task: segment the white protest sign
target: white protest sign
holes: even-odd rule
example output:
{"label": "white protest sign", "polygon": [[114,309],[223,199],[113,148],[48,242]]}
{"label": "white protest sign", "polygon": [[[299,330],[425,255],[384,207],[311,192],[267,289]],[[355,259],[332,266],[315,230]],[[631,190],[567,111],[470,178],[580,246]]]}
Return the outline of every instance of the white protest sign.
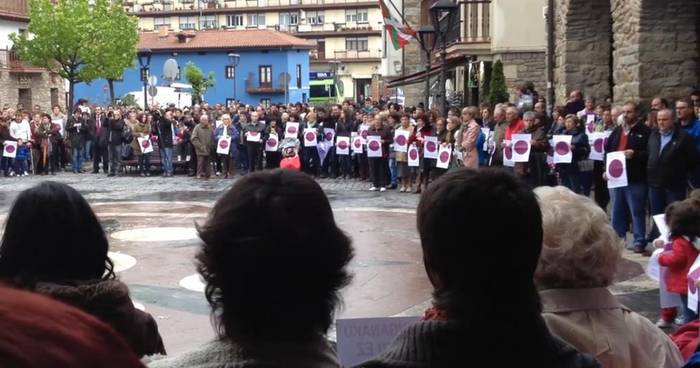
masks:
{"label": "white protest sign", "polygon": [[325,128],[323,129],[324,133],[324,140],[328,142],[333,142],[335,137],[335,130],[331,128]]}
{"label": "white protest sign", "polygon": [[655,215],[652,216],[653,220],[656,225],[661,237],[666,241],[664,242],[670,242],[670,231],[667,224],[665,220],[665,215],[666,214],[663,213]]}
{"label": "white protest sign", "polygon": [[449,167],[450,159],[451,159],[452,145],[444,145],[446,146],[441,145],[439,148],[438,157],[436,167],[444,169],[446,169]]}
{"label": "white protest sign", "polygon": [[308,128],[303,131],[304,142],[304,146],[307,147],[313,147],[317,146],[317,132],[315,128]]}
{"label": "white protest sign", "polygon": [[267,140],[265,146],[265,151],[268,152],[276,152],[278,149],[279,143],[279,139],[277,134],[270,134],[270,135]]}
{"label": "white protest sign", "polygon": [[375,158],[376,157],[382,157],[382,151],[381,136],[367,136],[367,157]]}
{"label": "white protest sign", "polygon": [[663,249],[656,249],[652,254],[649,260],[646,271],[647,276],[653,280],[659,282],[659,299],[661,308],[671,308],[679,306],[682,304],[679,294],[671,293],[667,291],[665,280],[665,274],[667,270],[665,267],[660,266],[658,261],[660,256],[666,250],[662,248]]}
{"label": "white protest sign", "polygon": [[407,152],[408,148],[408,142],[409,132],[405,130],[401,130],[397,129],[395,132],[394,139],[394,150],[397,152]]}
{"label": "white protest sign", "polygon": [[688,308],[692,310],[696,313],[698,312],[698,302],[700,293],[696,284],[696,283],[700,277],[700,257],[699,255],[691,266],[687,277],[688,279]]}
{"label": "white protest sign", "polygon": [[299,128],[299,123],[293,122],[287,122],[285,128],[285,138],[295,138],[298,136]]}
{"label": "white protest sign", "polygon": [[[488,151],[488,145],[490,137],[491,132],[489,128],[480,128],[485,137],[485,138],[482,149],[484,151]],[[463,131],[462,135],[466,134],[466,131]],[[457,142],[457,144],[460,144],[462,142]]]}
{"label": "white protest sign", "polygon": [[18,144],[16,141],[5,141],[4,144],[3,153],[3,157],[14,158],[16,157]]}
{"label": "white protest sign", "polygon": [[424,158],[429,159],[438,159],[438,140],[437,136],[426,136],[424,142]]}
{"label": "white protest sign", "polygon": [[247,131],[246,137],[248,142],[260,142],[261,140],[261,134],[258,132],[249,131],[248,133]]}
{"label": "white protest sign", "polygon": [[513,152],[512,148],[511,141],[505,140],[503,142],[503,165],[506,167],[514,167],[515,162],[513,159]]}
{"label": "white protest sign", "polygon": [[589,141],[591,149],[589,156],[589,159],[599,161],[603,161],[605,156],[604,151],[605,133],[601,132],[594,132],[589,135],[590,138]]}
{"label": "white protest sign", "polygon": [[659,282],[661,273],[661,267],[658,262],[659,257],[664,250],[665,249],[661,248],[655,250],[650,257],[646,270],[646,275],[651,279],[655,281]]}
{"label": "white protest sign", "polygon": [[364,124],[360,126],[359,131],[359,135],[364,139],[362,140],[366,141],[368,135],[369,125],[366,125]]}
{"label": "white protest sign", "polygon": [[411,167],[418,167],[420,164],[419,150],[415,144],[413,144],[409,147],[408,152],[408,166]]}
{"label": "white protest sign", "polygon": [[229,153],[230,145],[231,141],[231,137],[225,136],[223,136],[219,138],[217,145],[217,154],[228,155]]}
{"label": "white protest sign", "polygon": [[53,118],[52,123],[57,124],[60,126],[60,130],[59,130],[61,135],[63,135],[64,131],[64,120],[60,118],[56,119],[54,119]]}
{"label": "white protest sign", "polygon": [[553,135],[553,151],[554,149],[553,162],[556,163],[572,163],[573,157],[571,150],[571,142],[572,136],[568,135]]}
{"label": "white protest sign", "polygon": [[372,359],[384,351],[399,334],[403,329],[417,322],[419,317],[387,317],[385,318],[374,318],[340,319],[336,320],[337,342],[337,347],[338,357],[342,366],[348,367],[357,365]]}
{"label": "white protest sign", "polygon": [[138,137],[137,140],[141,148],[141,150],[143,154],[147,154],[153,152],[153,147],[151,143],[149,135],[145,137]]}
{"label": "white protest sign", "polygon": [[76,132],[80,132],[80,131],[82,124],[83,123],[75,123],[74,126],[76,128]]}
{"label": "white protest sign", "polygon": [[528,162],[529,160],[531,149],[531,142],[532,138],[531,134],[513,134],[512,137],[513,146],[512,144],[513,158],[513,162]]}
{"label": "white protest sign", "polygon": [[595,114],[587,114],[586,117],[586,129],[588,134],[593,133],[595,129]]}
{"label": "white protest sign", "polygon": [[215,128],[218,128],[224,124],[222,120],[216,120],[215,123]]}
{"label": "white protest sign", "polygon": [[364,141],[361,135],[356,135],[356,136],[352,138],[352,149],[353,153],[355,153],[359,154],[363,153],[363,147]]}
{"label": "white protest sign", "polygon": [[349,155],[350,151],[350,137],[338,136],[336,142],[336,154],[341,155]]}
{"label": "white protest sign", "polygon": [[606,163],[607,185],[610,189],[622,187],[626,187],[628,185],[626,169],[626,158],[623,151],[617,151],[615,152],[611,152],[606,155],[607,160]]}

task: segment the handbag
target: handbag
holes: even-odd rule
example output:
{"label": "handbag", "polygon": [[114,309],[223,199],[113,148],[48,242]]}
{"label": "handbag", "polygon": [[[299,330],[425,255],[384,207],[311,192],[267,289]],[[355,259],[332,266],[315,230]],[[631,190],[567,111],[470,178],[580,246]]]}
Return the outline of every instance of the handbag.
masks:
{"label": "handbag", "polygon": [[122,132],[121,137],[122,143],[130,144],[133,140],[133,135],[132,131],[129,127],[125,125],[124,129]]}
{"label": "handbag", "polygon": [[133,150],[131,145],[129,144],[122,144],[121,149],[121,156],[122,160],[127,160],[131,158],[133,154]]}

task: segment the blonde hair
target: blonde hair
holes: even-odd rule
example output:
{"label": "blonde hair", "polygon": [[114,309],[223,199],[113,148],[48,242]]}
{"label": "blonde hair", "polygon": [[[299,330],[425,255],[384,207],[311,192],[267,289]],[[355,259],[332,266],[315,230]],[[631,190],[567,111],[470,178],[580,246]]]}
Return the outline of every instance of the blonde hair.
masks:
{"label": "blonde hair", "polygon": [[605,287],[612,283],[619,263],[622,257],[623,241],[619,238],[610,225],[606,213],[589,198],[578,195],[563,187],[539,187],[534,190],[540,204],[543,220],[543,246],[538,266],[534,278],[538,288],[576,288]]}

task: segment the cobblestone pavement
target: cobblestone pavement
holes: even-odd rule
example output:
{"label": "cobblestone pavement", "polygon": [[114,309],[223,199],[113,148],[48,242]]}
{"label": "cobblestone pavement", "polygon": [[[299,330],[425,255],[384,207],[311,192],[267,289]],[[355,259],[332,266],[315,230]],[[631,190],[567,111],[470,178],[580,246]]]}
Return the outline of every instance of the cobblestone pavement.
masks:
{"label": "cobblestone pavement", "polygon": [[[209,324],[208,308],[201,291],[193,291],[184,286],[186,279],[195,280],[194,290],[199,287],[192,258],[198,244],[192,229],[194,221],[202,221],[214,201],[238,179],[213,178],[209,180],[199,180],[181,175],[170,178],[155,176],[146,178],[131,176],[109,178],[103,174],[83,174],[61,173],[55,176],[31,176],[19,178],[0,178],[0,222],[4,220],[10,205],[19,192],[45,180],[53,180],[71,185],[78,190],[90,201],[110,236],[111,249],[134,258],[136,264],[118,274],[129,286],[135,300],[156,317],[170,352],[177,353],[213,337]],[[353,284],[343,292],[345,307],[340,313],[341,317],[372,317],[394,315],[419,315],[429,306],[430,290],[420,261],[419,242],[415,229],[415,210],[420,196],[389,190],[383,193],[368,191],[369,183],[349,180],[320,179],[319,183],[329,197],[339,224],[354,239],[357,255],[351,267],[356,276]],[[658,316],[658,285],[643,274],[648,258],[626,251],[616,282],[611,288],[624,304],[655,321]],[[143,230],[144,226],[149,226],[147,234],[161,234],[155,228],[163,228],[161,233],[186,232],[186,239],[165,241],[157,238],[152,240],[123,238],[119,233]]]}

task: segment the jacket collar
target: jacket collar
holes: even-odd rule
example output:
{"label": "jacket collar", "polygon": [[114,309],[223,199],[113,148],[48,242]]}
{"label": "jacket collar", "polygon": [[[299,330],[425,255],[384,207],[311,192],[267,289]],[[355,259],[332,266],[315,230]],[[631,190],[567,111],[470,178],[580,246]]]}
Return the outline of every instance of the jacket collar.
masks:
{"label": "jacket collar", "polygon": [[571,312],[589,310],[616,309],[630,310],[618,302],[614,295],[605,287],[599,287],[597,288],[565,289],[547,289],[539,292],[541,299],[543,309],[543,313],[556,313]]}

